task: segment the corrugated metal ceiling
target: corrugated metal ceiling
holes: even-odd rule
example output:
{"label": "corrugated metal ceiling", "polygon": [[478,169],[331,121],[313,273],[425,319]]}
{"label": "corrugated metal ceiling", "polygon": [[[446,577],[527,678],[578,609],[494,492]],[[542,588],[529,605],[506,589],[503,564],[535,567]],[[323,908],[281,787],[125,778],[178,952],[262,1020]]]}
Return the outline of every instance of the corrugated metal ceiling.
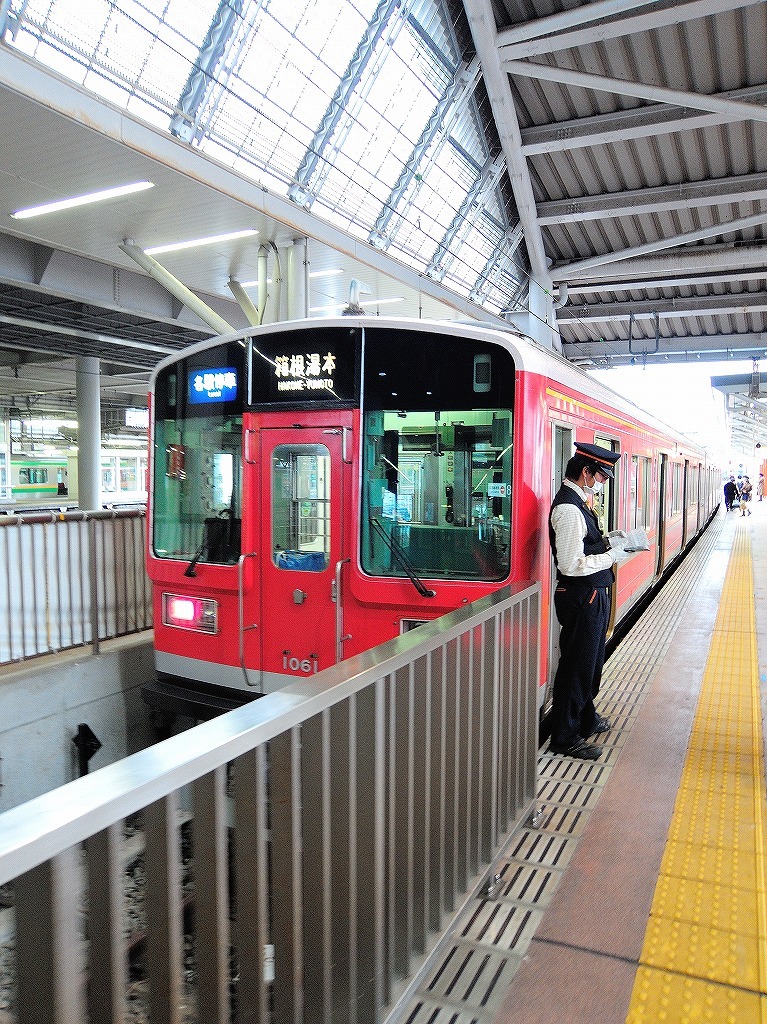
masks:
{"label": "corrugated metal ceiling", "polygon": [[[214,153],[202,154],[195,139],[186,145],[120,111],[116,77],[109,103],[93,99],[94,71],[79,86],[64,83],[64,46],[57,50],[52,73],[13,50],[22,17],[39,17],[52,0],[10,3],[0,6],[0,260],[2,347],[23,349],[57,345],[69,356],[91,352],[123,364],[131,383],[125,402],[140,401],[141,389],[129,372],[160,358],[156,348],[171,348],[210,332],[186,312],[142,292],[135,267],[118,247],[127,236],[146,246],[164,233],[192,223],[197,234],[250,224],[275,245],[299,236],[310,237],[313,268],[344,271],[313,286],[316,309],[346,300],[352,277],[370,282],[376,299],[401,299],[391,311],[414,315],[494,315],[504,300],[515,309],[522,271],[531,268],[533,287],[554,294],[564,353],[585,365],[735,353],[757,360],[767,353],[767,244],[767,4],[762,0],[594,0],[589,4],[548,0],[422,0],[366,6],[410,19],[409,30],[433,26],[440,61],[454,61],[456,102],[463,105],[450,142],[467,167],[477,166],[476,195],[504,159],[503,178],[483,206],[484,234],[468,180],[463,227],[438,225],[455,244],[462,242],[495,267],[492,287],[480,288],[455,249],[447,278],[439,261],[419,267],[425,236],[417,219],[424,186],[414,162],[400,196],[402,255],[370,245],[359,228],[346,235],[277,192],[248,181],[242,168],[225,168]],[[255,248],[241,246],[173,255],[164,262],[175,275],[222,311],[237,310],[226,288],[228,277],[256,278]],[[21,204],[89,190],[119,174],[122,180],[151,176],[157,187],[112,209],[86,210],[27,229],[9,217]],[[79,330],[77,343],[34,328],[50,319],[53,307]],[[469,76],[475,49],[482,71],[470,100],[461,95],[462,75]],[[142,356],[121,350],[116,338],[134,339],[136,328],[148,343]],[[316,2],[304,8],[303,38],[324,7]],[[518,216],[525,234],[522,250],[514,257],[513,223]],[[485,126],[485,152],[469,153],[478,125]],[[121,5],[89,0],[90,7],[117,15]],[[257,17],[258,4],[235,4],[243,18]],[[353,126],[376,132],[370,109]],[[10,322],[18,301],[31,325]],[[439,147],[423,142],[422,170]],[[320,130],[314,123],[295,132],[296,139]],[[386,188],[370,208],[393,201]],[[152,103],[162,107],[155,84]]]}
{"label": "corrugated metal ceiling", "polygon": [[[497,26],[496,51],[501,68],[508,74],[523,152],[535,202],[535,221],[555,281],[568,286],[568,302],[558,315],[566,355],[586,361],[655,351],[668,355],[745,349],[753,358],[765,355],[767,171],[767,4],[745,0],[704,0],[700,2],[596,2],[583,4],[509,1],[492,5]],[[466,0],[469,19],[485,18],[490,0]],[[496,119],[508,115],[506,107],[496,110]]]}

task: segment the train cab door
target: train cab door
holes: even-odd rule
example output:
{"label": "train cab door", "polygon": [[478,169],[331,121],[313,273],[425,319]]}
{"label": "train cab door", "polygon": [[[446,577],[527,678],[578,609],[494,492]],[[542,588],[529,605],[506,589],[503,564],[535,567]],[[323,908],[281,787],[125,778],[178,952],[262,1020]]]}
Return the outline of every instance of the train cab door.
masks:
{"label": "train cab door", "polygon": [[344,471],[348,465],[348,427],[314,427],[265,428],[260,431],[260,488],[262,512],[260,554],[260,605],[258,643],[263,689],[266,693],[286,684],[286,677],[305,678],[335,663],[342,655],[342,617],[340,607],[343,568],[348,567],[344,545]]}

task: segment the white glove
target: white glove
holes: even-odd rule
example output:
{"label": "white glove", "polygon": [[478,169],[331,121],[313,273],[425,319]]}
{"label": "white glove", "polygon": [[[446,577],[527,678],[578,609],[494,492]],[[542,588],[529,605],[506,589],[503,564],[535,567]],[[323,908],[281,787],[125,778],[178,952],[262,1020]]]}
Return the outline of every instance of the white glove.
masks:
{"label": "white glove", "polygon": [[613,564],[619,564],[627,560],[631,555],[623,548],[614,547],[609,551],[613,558]]}

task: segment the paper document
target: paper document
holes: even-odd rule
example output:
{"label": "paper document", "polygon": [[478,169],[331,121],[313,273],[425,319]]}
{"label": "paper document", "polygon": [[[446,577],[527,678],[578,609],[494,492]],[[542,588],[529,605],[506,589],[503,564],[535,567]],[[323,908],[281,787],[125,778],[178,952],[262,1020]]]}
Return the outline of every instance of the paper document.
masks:
{"label": "paper document", "polygon": [[649,550],[649,540],[646,531],[640,528],[638,528],[627,532],[625,542],[625,549],[627,552],[638,551],[644,551]]}

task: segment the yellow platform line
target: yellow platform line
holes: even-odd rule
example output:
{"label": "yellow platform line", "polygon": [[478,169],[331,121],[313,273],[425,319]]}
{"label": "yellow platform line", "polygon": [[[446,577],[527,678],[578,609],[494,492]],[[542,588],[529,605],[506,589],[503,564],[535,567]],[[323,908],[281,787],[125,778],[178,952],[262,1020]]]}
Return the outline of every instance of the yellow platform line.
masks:
{"label": "yellow platform line", "polygon": [[626,1024],[767,1023],[767,862],[765,858],[767,810],[750,532],[745,523],[737,525],[690,740],[634,986]]}

